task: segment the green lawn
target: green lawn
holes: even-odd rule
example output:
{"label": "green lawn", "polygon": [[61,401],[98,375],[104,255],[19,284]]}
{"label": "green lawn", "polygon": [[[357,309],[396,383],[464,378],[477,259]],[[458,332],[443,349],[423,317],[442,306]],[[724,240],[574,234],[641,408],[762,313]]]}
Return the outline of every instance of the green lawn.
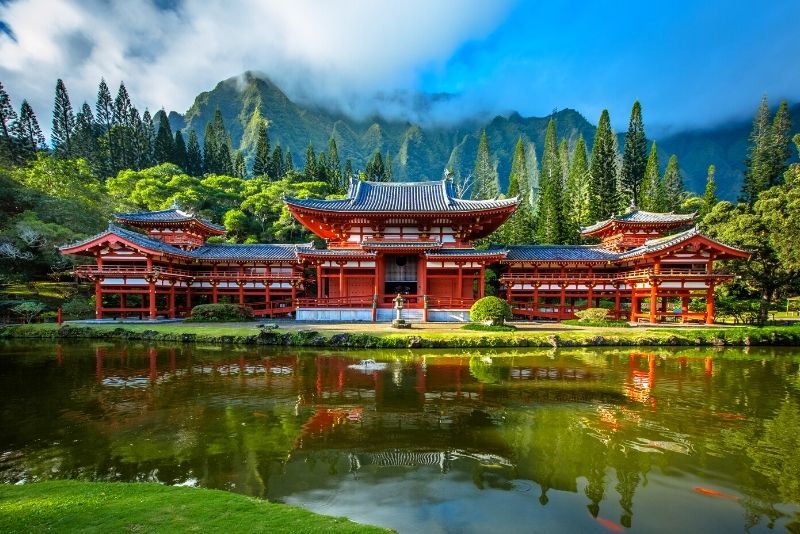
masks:
{"label": "green lawn", "polygon": [[83,532],[87,533],[126,532],[198,532],[341,533],[387,532],[383,529],[354,523],[346,519],[319,515],[299,508],[267,502],[222,491],[175,487],[141,483],[109,483],[66,481],[55,481],[18,485],[0,484],[0,532]]}

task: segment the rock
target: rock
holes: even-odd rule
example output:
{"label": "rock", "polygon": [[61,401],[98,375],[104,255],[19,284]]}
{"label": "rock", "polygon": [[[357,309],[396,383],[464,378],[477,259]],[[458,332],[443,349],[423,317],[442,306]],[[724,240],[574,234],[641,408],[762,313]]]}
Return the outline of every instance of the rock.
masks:
{"label": "rock", "polygon": [[421,348],[423,339],[419,336],[409,336],[408,341],[408,348]]}
{"label": "rock", "polygon": [[549,335],[548,337],[547,335],[547,340],[550,345],[555,348],[559,347],[561,341],[558,335]]}

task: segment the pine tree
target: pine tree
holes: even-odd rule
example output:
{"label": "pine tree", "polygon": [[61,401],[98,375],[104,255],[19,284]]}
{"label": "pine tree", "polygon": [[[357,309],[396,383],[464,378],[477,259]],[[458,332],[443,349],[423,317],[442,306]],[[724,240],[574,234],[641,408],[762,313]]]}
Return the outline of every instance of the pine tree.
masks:
{"label": "pine tree", "polygon": [[557,145],[555,129],[555,121],[551,118],[547,126],[540,179],[540,191],[536,222],[536,238],[540,243],[557,244],[563,243],[566,237],[566,232],[564,226],[562,170]]}
{"label": "pine tree", "polygon": [[331,135],[328,145],[328,154],[327,158],[329,169],[330,180],[331,186],[335,189],[341,188],[342,176],[340,159],[339,157],[337,144],[335,138]]}
{"label": "pine tree", "polygon": [[385,158],[384,177],[384,182],[393,182],[394,180],[393,165],[391,155],[387,153]]}
{"label": "pine tree", "polygon": [[146,139],[146,135],[144,131],[144,124],[136,108],[132,106],[131,111],[130,127],[131,143],[131,168],[138,170],[146,167],[148,162],[149,156],[147,152]]}
{"label": "pine tree", "polygon": [[269,173],[271,150],[269,138],[266,125],[262,123],[259,127],[254,161],[253,166],[253,176],[265,176],[269,179],[276,179],[277,177]]}
{"label": "pine tree", "polygon": [[573,151],[565,195],[569,209],[564,210],[572,227],[576,231],[582,226],[588,226],[591,222],[590,178],[587,155],[587,148],[582,134],[578,139]]}
{"label": "pine tree", "polygon": [[203,158],[200,150],[199,143],[196,132],[193,128],[189,133],[189,139],[187,147],[186,167],[185,170],[188,175],[196,177],[199,177],[203,175]]}
{"label": "pine tree", "polygon": [[677,156],[673,154],[670,158],[667,165],[662,182],[664,203],[663,210],[667,212],[678,211],[686,195],[680,169],[679,169]]}
{"label": "pine tree", "polygon": [[767,177],[767,188],[784,183],[784,174],[788,168],[787,162],[791,155],[790,147],[791,125],[791,119],[789,114],[787,100],[782,100],[772,122],[770,130],[770,142],[768,152],[768,159],[769,173]]}
{"label": "pine tree", "polygon": [[474,182],[471,189],[471,199],[489,199],[496,198],[499,194],[499,180],[496,166],[492,160],[488,143],[488,139],[485,129],[481,135],[476,156],[473,174]]}
{"label": "pine tree", "polygon": [[327,155],[323,152],[319,152],[316,168],[317,171],[316,180],[323,182],[330,183],[330,169],[328,168]]}
{"label": "pine tree", "polygon": [[74,156],[74,148],[72,142],[76,125],[76,118],[65,86],[62,79],[58,79],[56,85],[52,123],[51,142],[54,154],[58,157],[63,158],[68,158]]}
{"label": "pine tree", "polygon": [[0,164],[13,164],[17,159],[14,135],[14,126],[19,118],[11,103],[10,98],[0,82]]}
{"label": "pine tree", "polygon": [[383,158],[380,151],[376,151],[371,160],[366,165],[365,171],[368,180],[372,181],[381,182],[385,181],[385,168]]}
{"label": "pine tree", "polygon": [[285,173],[293,171],[294,167],[293,158],[290,150],[287,150],[285,154],[283,168],[282,166],[282,171],[285,175]]}
{"label": "pine tree", "polygon": [[205,173],[212,174],[219,174],[220,170],[217,141],[217,137],[214,128],[213,122],[208,122],[205,129],[203,151],[203,169]]}
{"label": "pine tree", "polygon": [[771,131],[768,105],[766,96],[763,96],[754,120],[752,130],[750,135],[748,153],[745,163],[745,175],[740,200],[747,203],[751,206],[755,203],[760,192],[767,189],[769,181],[769,147],[771,139]]}
{"label": "pine tree", "polygon": [[233,176],[244,179],[247,177],[247,171],[246,162],[242,151],[236,151],[236,154],[234,160]]}
{"label": "pine tree", "polygon": [[662,211],[661,198],[662,196],[661,191],[660,166],[659,162],[656,142],[653,140],[649,153],[641,186],[641,193],[638,206],[645,211]]}
{"label": "pine tree", "polygon": [[314,181],[318,175],[317,164],[317,158],[312,144],[309,142],[307,146],[306,153],[306,159],[304,169],[304,176],[307,181]]}
{"label": "pine tree", "polygon": [[98,89],[97,99],[95,107],[95,116],[99,138],[100,153],[99,158],[102,176],[109,176],[113,174],[113,164],[115,157],[111,136],[111,132],[113,120],[113,101],[108,86],[102,77]]}
{"label": "pine tree", "polygon": [[273,151],[268,174],[275,177],[277,179],[281,179],[289,169],[285,166],[283,152],[280,145],[276,145]]}
{"label": "pine tree", "polygon": [[530,193],[528,201],[531,206],[533,215],[538,207],[539,185],[540,174],[538,158],[537,157],[535,143],[528,143],[526,150],[526,168],[528,175],[528,181]]}
{"label": "pine tree", "polygon": [[112,124],[109,137],[114,157],[112,164],[112,175],[121,170],[134,167],[134,160],[135,158],[133,144],[132,117],[132,105],[124,83],[121,83],[113,105]]}
{"label": "pine tree", "polygon": [[76,124],[72,141],[74,149],[74,154],[87,160],[90,164],[94,171],[98,171],[98,166],[99,148],[96,127],[92,110],[88,103],[84,102],[80,110],[76,116]]}
{"label": "pine tree", "polygon": [[171,163],[175,163],[175,142],[165,110],[163,108],[156,113],[154,120],[158,122],[158,128],[155,140],[154,149],[154,157],[156,164]]}
{"label": "pine tree", "polygon": [[345,188],[349,187],[350,182],[355,176],[352,165],[352,161],[348,158],[345,162],[343,174],[343,178],[344,178],[342,186]]}
{"label": "pine tree", "polygon": [[501,228],[498,236],[503,244],[511,245],[531,243],[534,239],[534,231],[531,206],[528,200],[530,196],[526,162],[525,145],[521,137],[519,137],[514,150],[509,178],[508,197],[518,197],[520,202],[516,210]]}
{"label": "pine tree", "polygon": [[174,161],[181,169],[185,170],[187,165],[187,160],[188,154],[186,145],[184,141],[182,132],[179,130],[175,132],[174,148]]}
{"label": "pine tree", "polygon": [[644,129],[640,104],[638,100],[634,102],[625,139],[620,180],[623,194],[633,201],[636,205],[640,205],[642,200],[641,187],[647,164],[647,142]]}
{"label": "pine tree", "polygon": [[225,127],[221,112],[217,107],[211,125],[213,152],[213,169],[206,164],[206,172],[230,176],[234,174],[234,162],[231,145],[231,140]]}
{"label": "pine tree", "polygon": [[559,156],[559,161],[561,165],[562,181],[563,188],[565,187],[568,179],[570,165],[569,150],[569,144],[567,139],[562,139],[560,143],[558,148]]}
{"label": "pine tree", "polygon": [[716,196],[715,167],[713,164],[708,167],[707,180],[703,200],[703,205],[698,215],[698,219],[702,220],[713,208],[717,204],[718,200]]}
{"label": "pine tree", "polygon": [[142,160],[141,164],[142,168],[152,167],[155,163],[154,151],[155,141],[155,134],[154,121],[148,109],[143,113],[139,134],[142,153]]}
{"label": "pine tree", "polygon": [[611,128],[609,115],[607,110],[603,110],[595,134],[591,157],[590,172],[591,180],[592,220],[600,220],[609,218],[617,211],[619,202],[617,191],[617,157],[615,146],[614,134]]}
{"label": "pine tree", "polygon": [[20,154],[23,159],[29,159],[35,156],[38,151],[46,149],[46,142],[34,112],[27,100],[23,100],[20,111],[18,120],[15,124],[14,135]]}

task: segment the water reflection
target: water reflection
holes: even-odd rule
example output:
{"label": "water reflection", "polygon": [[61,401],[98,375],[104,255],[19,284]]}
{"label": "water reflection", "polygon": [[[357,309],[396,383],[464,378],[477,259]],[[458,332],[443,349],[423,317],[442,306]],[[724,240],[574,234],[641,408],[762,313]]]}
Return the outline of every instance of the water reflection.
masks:
{"label": "water reflection", "polygon": [[59,478],[148,481],[226,489],[408,531],[487,531],[552,530],[756,530],[776,527],[799,529],[800,463],[795,452],[800,445],[800,357],[797,353],[691,350],[676,353],[606,350],[436,353],[388,352],[363,354],[180,346],[4,344],[0,364],[0,479],[6,482]]}

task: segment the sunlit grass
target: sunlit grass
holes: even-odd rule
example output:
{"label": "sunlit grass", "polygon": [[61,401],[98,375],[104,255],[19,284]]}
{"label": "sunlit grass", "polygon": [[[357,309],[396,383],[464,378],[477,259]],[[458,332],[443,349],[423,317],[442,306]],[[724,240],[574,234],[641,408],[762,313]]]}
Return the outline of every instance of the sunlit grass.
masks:
{"label": "sunlit grass", "polygon": [[0,532],[128,532],[268,532],[272,533],[325,532],[386,532],[378,528],[354,523],[346,519],[318,515],[302,509],[268,502],[221,491],[163,486],[155,484],[54,481],[14,486],[0,484]]}

